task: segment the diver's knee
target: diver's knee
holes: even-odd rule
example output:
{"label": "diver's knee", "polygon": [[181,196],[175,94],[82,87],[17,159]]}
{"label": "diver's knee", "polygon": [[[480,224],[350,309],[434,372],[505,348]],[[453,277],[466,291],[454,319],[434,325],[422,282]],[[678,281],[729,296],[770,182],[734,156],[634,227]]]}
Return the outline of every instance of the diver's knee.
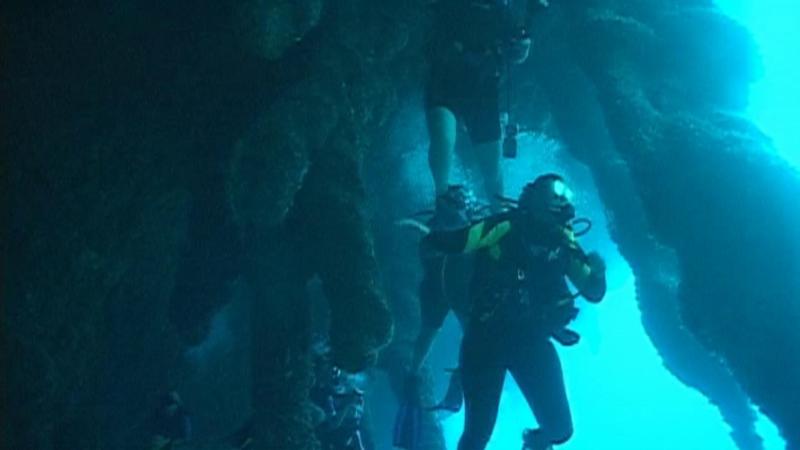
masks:
{"label": "diver's knee", "polygon": [[456,120],[454,112],[450,109],[446,107],[442,106],[437,106],[432,108],[431,108],[426,111],[426,117],[429,127],[435,127],[450,123],[455,123]]}
{"label": "diver's knee", "polygon": [[557,430],[553,430],[551,438],[552,443],[558,445],[564,444],[571,439],[574,433],[573,425],[570,423]]}
{"label": "diver's knee", "polygon": [[457,121],[454,114],[449,109],[442,107],[438,107],[428,111],[428,130],[432,145],[441,146],[455,145]]}

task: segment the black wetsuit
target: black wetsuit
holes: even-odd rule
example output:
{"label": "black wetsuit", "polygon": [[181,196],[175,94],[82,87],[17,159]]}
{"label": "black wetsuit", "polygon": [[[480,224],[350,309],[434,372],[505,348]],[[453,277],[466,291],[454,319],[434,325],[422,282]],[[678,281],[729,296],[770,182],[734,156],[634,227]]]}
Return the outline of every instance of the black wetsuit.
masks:
{"label": "black wetsuit", "polygon": [[586,257],[568,228],[554,232],[523,227],[513,216],[491,218],[460,231],[432,233],[426,240],[427,244],[446,252],[476,252],[476,265],[470,288],[472,307],[461,350],[461,373],[466,405],[465,429],[458,449],[484,449],[490,437],[495,423],[506,370],[512,374],[535,415],[540,426],[552,443],[565,442],[572,435],[572,423],[559,358],[549,337],[553,331],[562,328],[575,317],[576,310],[564,277],[568,276],[577,285],[586,287],[590,300],[599,301],[605,291],[605,281],[601,274],[593,273],[586,263]]}
{"label": "black wetsuit", "polygon": [[514,37],[518,36],[525,27],[525,0],[508,0],[513,4],[522,4],[522,6],[506,6],[505,0],[442,0],[437,5],[434,39],[429,49],[430,73],[426,88],[426,105],[428,109],[444,107],[450,110],[466,125],[472,142],[476,144],[498,141],[501,137],[499,94],[500,81],[507,62],[502,54],[504,46]]}
{"label": "black wetsuit", "polygon": [[446,255],[436,252],[431,252],[429,248],[421,246],[420,253],[423,275],[419,288],[420,309],[422,326],[431,329],[440,329],[451,309],[460,322],[464,322],[469,314],[469,300],[468,290],[469,282],[472,272],[472,257],[464,255]]}

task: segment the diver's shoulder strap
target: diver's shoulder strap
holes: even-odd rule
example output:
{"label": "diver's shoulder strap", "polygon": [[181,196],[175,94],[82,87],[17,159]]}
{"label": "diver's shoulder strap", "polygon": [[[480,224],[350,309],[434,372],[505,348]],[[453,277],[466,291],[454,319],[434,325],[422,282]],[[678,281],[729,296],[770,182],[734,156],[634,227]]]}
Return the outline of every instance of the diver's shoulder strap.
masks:
{"label": "diver's shoulder strap", "polygon": [[465,252],[470,252],[495,246],[504,238],[509,234],[512,228],[512,222],[509,216],[505,214],[499,214],[501,215],[491,216],[470,226],[468,230],[467,240],[464,249]]}
{"label": "diver's shoulder strap", "polygon": [[511,231],[511,219],[504,215],[496,215],[473,223],[466,227],[456,230],[432,231],[423,241],[423,245],[428,246],[436,250],[447,253],[469,253],[494,246]]}

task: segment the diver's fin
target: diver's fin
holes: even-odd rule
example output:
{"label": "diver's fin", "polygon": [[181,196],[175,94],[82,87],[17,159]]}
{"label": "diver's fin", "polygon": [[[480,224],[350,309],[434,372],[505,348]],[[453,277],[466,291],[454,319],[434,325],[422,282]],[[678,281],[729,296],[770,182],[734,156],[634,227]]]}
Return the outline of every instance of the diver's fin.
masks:
{"label": "diver's fin", "polygon": [[447,403],[443,399],[443,401],[436,405],[428,408],[425,410],[432,412],[443,412],[450,413],[454,414],[459,412],[461,408],[461,404]]}
{"label": "diver's fin", "polygon": [[395,420],[393,438],[393,446],[399,448],[410,450],[418,450],[421,446],[421,438],[422,418],[423,412],[421,408],[412,402],[405,401],[401,404],[396,416]]}
{"label": "diver's fin", "polygon": [[553,450],[553,447],[549,440],[547,440],[541,430],[537,429],[527,429],[523,431],[523,450]]}
{"label": "diver's fin", "polygon": [[449,382],[447,391],[444,398],[436,405],[427,409],[430,411],[443,411],[452,413],[456,413],[461,410],[463,403],[463,390],[460,373],[458,369],[453,369]]}
{"label": "diver's fin", "polygon": [[573,346],[579,343],[581,336],[576,332],[567,328],[562,328],[553,332],[551,335],[557,342],[564,346]]}

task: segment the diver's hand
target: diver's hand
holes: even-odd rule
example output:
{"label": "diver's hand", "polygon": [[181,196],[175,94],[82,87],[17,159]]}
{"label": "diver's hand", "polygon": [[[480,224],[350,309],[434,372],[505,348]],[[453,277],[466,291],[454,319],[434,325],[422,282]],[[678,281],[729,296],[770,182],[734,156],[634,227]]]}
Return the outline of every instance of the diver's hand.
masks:
{"label": "diver's hand", "polygon": [[606,268],[606,264],[604,260],[600,254],[596,252],[590,252],[587,256],[587,264],[590,268],[592,273],[600,275],[605,274]]}

